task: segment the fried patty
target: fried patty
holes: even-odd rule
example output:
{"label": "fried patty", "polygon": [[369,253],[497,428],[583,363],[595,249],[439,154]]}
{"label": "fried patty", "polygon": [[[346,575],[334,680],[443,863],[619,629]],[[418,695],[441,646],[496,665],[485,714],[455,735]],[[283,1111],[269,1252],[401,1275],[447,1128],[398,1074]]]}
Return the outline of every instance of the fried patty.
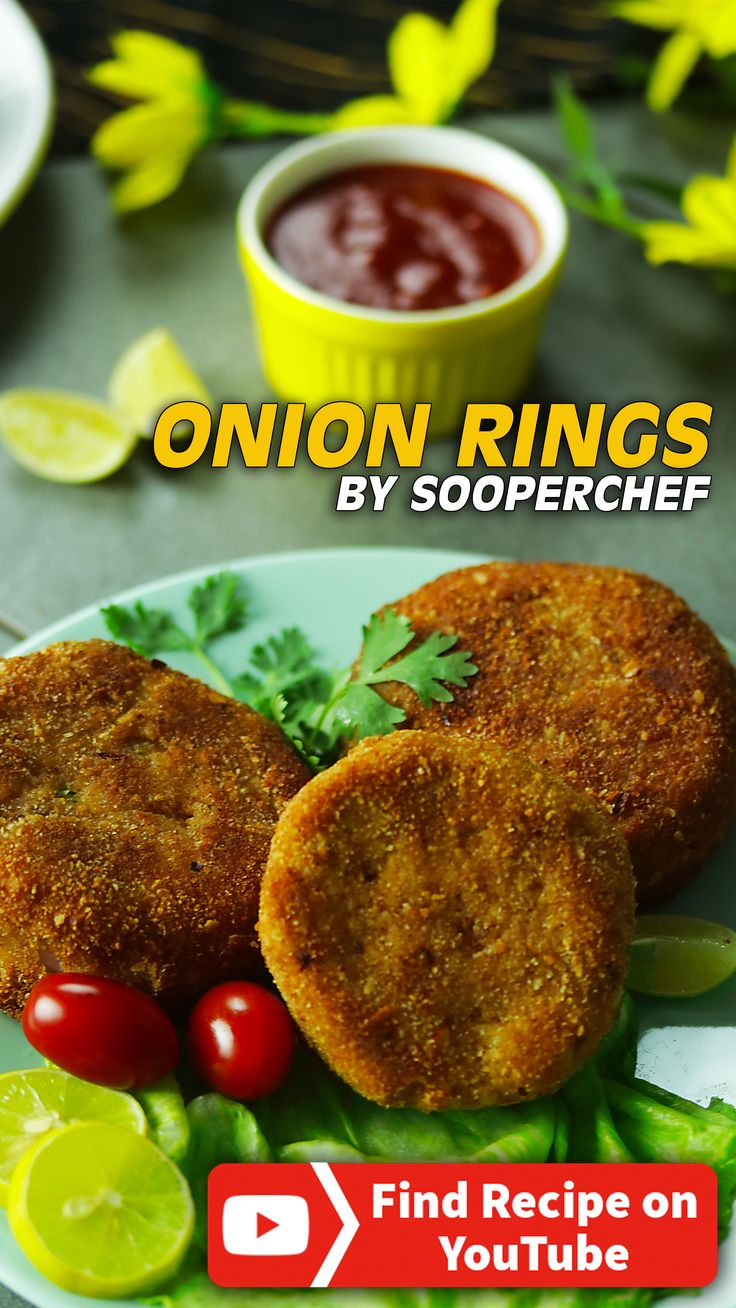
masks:
{"label": "fried patty", "polygon": [[0,1008],[17,1015],[33,983],[48,971],[83,971],[103,974],[143,988],[177,1007],[222,978],[253,974],[260,964],[255,929],[260,882],[274,826],[282,808],[310,776],[279,730],[251,709],[217,693],[201,683],[116,644],[97,640],[56,644],[41,652],[0,661]]}
{"label": "fried patty", "polygon": [[411,690],[393,683],[379,688],[386,698],[405,710],[407,727],[441,729],[482,736],[554,770],[572,787],[582,790],[617,821],[629,845],[641,903],[655,903],[675,893],[722,841],[736,810],[736,669],[711,631],[673,591],[643,575],[607,567],[546,563],[492,563],[445,574],[392,606],[410,618],[420,640],[434,630],[457,634],[480,670],[465,690],[456,691],[453,702],[423,707]]}
{"label": "fried patty", "polygon": [[508,1104],[541,1096],[558,1088],[595,1049],[614,1019],[621,997],[634,913],[634,882],[626,844],[613,823],[584,796],[544,770],[485,741],[443,733],[406,731],[364,742],[301,790],[279,819],[261,889],[259,933],[266,963],[303,1033],[338,1074],[364,1096],[379,1103],[431,1110]]}

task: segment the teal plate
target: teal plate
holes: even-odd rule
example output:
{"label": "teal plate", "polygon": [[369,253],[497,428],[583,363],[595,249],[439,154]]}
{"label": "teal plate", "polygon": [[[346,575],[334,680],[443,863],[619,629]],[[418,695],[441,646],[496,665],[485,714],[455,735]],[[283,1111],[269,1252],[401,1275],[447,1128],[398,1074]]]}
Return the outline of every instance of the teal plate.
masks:
{"label": "teal plate", "polygon": [[[373,610],[447,570],[481,561],[481,556],[435,550],[407,550],[387,548],[286,554],[225,565],[243,577],[251,602],[251,621],[245,637],[250,645],[286,625],[300,625],[329,664],[346,664],[356,655],[361,625]],[[674,1002],[654,1001],[642,1005],[642,1029],[638,1069],[641,1075],[668,1089],[705,1104],[715,1094],[736,1104],[736,978],[705,997]],[[736,872],[736,831],[695,881],[668,906],[669,911],[705,917],[736,928],[736,897],[732,889]],[[102,1308],[105,1301],[84,1300],[56,1288],[33,1269],[11,1237],[4,1212],[0,1214],[0,1277],[10,1288],[40,1308],[79,1308],[84,1302]],[[736,1303],[736,1230],[721,1247],[718,1280],[698,1295],[680,1295],[661,1301],[663,1308],[733,1308]],[[140,599],[185,618],[187,596],[193,582],[218,569],[209,567],[145,586],[115,598],[125,604]],[[26,653],[61,639],[83,639],[107,635],[97,605],[56,624],[16,648],[12,653]],[[0,1016],[0,1072],[30,1066],[40,1061],[13,1020]],[[224,638],[219,648],[223,666],[235,669],[242,665],[243,633]],[[191,656],[178,654],[166,660],[198,677],[202,669]]]}

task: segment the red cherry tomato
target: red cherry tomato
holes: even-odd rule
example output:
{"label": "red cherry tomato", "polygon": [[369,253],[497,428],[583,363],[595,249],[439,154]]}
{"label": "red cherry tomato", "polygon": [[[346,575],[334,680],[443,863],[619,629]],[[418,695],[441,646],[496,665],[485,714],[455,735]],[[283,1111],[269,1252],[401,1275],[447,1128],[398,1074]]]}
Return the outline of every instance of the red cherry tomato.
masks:
{"label": "red cherry tomato", "polygon": [[230,1098],[248,1100],[271,1093],[282,1083],[288,1071],[294,1047],[294,1029],[286,1007],[278,997],[260,985],[248,982],[226,982],[214,987],[196,1003],[189,1020],[187,1038],[190,1058],[202,1078],[215,1090]]}
{"label": "red cherry tomato", "polygon": [[69,1073],[94,1083],[121,1090],[136,1089],[158,1081],[173,1071],[179,1061],[179,1040],[172,1023],[153,999],[129,986],[106,978],[78,973],[60,973],[46,976],[32,988],[23,1012],[22,1027],[27,1040],[38,1052]]}

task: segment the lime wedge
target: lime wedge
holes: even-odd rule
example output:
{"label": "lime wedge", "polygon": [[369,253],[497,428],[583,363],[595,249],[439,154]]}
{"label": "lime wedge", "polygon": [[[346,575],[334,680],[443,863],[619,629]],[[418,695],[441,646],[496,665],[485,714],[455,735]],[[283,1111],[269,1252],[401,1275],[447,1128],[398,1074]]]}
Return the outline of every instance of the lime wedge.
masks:
{"label": "lime wedge", "polygon": [[111,406],[129,429],[144,437],[152,438],[157,419],[165,408],[172,403],[189,400],[199,401],[211,408],[212,398],[201,380],[182,353],[176,342],[166,329],[157,328],[136,340],[123,354],[117,363],[110,378],[108,394]]}
{"label": "lime wedge", "polygon": [[82,1081],[62,1071],[43,1067],[0,1074],[0,1206],[5,1203],[12,1173],[20,1158],[47,1132],[76,1121],[98,1121],[114,1123],[144,1135],[148,1129],[143,1108],[132,1096]]}
{"label": "lime wedge", "polygon": [[87,397],[66,392],[15,390],[0,394],[0,432],[11,455],[29,472],[51,481],[76,484],[97,481],[112,474],[127,461],[138,440],[107,407]]}
{"label": "lime wedge", "polygon": [[89,1122],[68,1126],[39,1140],[24,1156],[14,1171],[9,1192],[8,1219],[14,1236],[33,1265],[52,1282],[66,1290],[97,1297],[120,1298],[153,1292],[176,1270],[190,1240],[194,1219],[193,1202],[184,1176],[149,1139],[118,1126]]}
{"label": "lime wedge", "polygon": [[662,997],[684,997],[701,995],[713,989],[736,972],[736,932],[724,926],[697,918],[671,915],[645,915],[637,919],[635,937],[630,949],[628,987],[638,993]]}

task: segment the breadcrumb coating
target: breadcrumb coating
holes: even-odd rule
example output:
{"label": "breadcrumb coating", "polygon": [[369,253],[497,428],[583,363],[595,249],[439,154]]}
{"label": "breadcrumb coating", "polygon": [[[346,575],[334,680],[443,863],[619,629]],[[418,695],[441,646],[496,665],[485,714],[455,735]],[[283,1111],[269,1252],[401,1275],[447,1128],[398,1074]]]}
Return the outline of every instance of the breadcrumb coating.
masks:
{"label": "breadcrumb coating", "polygon": [[392,606],[410,618],[420,640],[435,630],[456,633],[480,670],[465,690],[455,692],[453,702],[424,708],[408,688],[393,683],[376,689],[406,711],[406,726],[480,735],[554,770],[570,785],[585,792],[617,821],[629,845],[641,903],[654,903],[673,895],[719,846],[736,811],[736,669],[710,629],[671,589],[643,575],[609,567],[550,563],[490,563],[445,574]]}
{"label": "breadcrumb coating", "polygon": [[634,883],[626,844],[613,823],[586,798],[540,768],[485,741],[444,733],[406,731],[364,742],[301,790],[279,819],[261,889],[259,934],[266,963],[303,1033],[338,1074],[364,1096],[379,1103],[431,1110],[509,1104],[553,1092],[584,1062],[612,1025],[621,999],[634,916]]}
{"label": "breadcrumb coating", "polygon": [[222,978],[255,974],[260,965],[255,926],[260,881],[277,816],[310,775],[277,728],[246,707],[155,660],[149,661],[118,644],[97,640],[56,644],[40,652],[0,661],[0,1009],[18,1015],[33,983],[50,970],[100,973],[150,991],[176,1009]]}

